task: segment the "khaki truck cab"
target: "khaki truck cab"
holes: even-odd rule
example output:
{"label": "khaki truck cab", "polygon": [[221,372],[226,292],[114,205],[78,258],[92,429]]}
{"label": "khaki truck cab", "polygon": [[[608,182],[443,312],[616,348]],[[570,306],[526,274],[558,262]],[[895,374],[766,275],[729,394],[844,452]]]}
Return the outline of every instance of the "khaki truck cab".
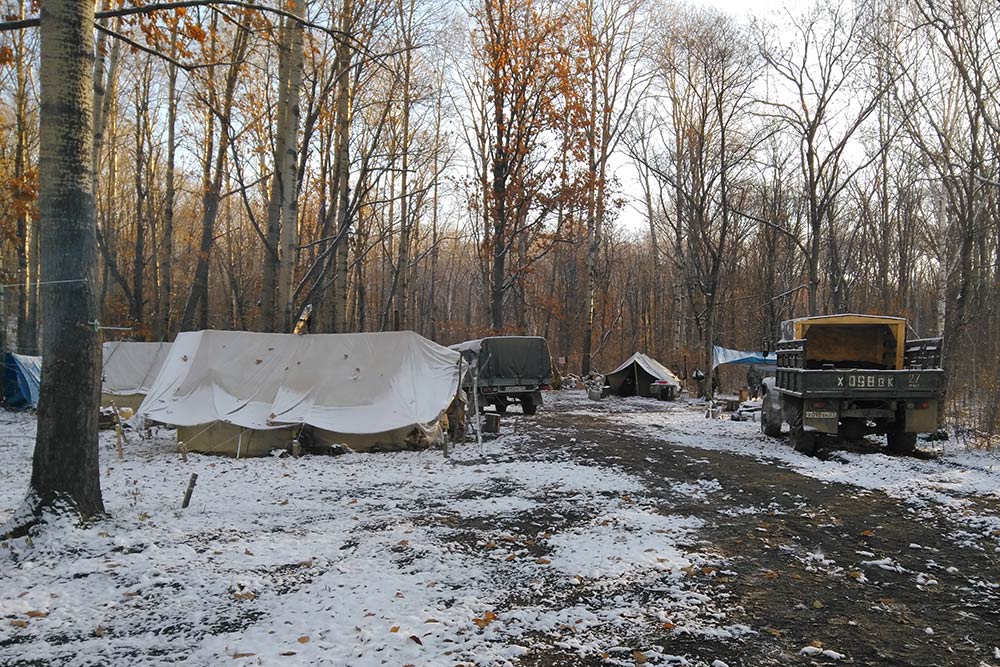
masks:
{"label": "khaki truck cab", "polygon": [[782,421],[790,425],[789,441],[796,450],[808,454],[814,453],[817,434],[826,434],[854,440],[868,434],[886,435],[889,449],[903,454],[914,451],[917,433],[932,432],[938,429],[938,407],[943,387],[940,338],[906,340],[906,319],[871,315],[845,314],[802,318],[782,322],[782,338],[777,344],[777,367],[775,377],[765,379],[760,429],[768,436],[780,436]]}

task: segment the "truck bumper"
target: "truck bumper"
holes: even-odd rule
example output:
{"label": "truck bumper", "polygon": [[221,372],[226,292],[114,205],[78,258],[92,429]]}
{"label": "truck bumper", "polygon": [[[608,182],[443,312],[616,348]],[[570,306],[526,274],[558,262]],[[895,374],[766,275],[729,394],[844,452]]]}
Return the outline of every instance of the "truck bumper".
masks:
{"label": "truck bumper", "polygon": [[[829,402],[822,408],[809,405],[813,402],[807,400],[803,415],[803,424],[806,430],[835,435],[839,434],[839,419],[863,419],[892,421],[897,414],[890,410],[870,409],[838,410],[835,405],[831,406]],[[903,409],[904,431],[912,433],[927,433],[935,431],[938,427],[937,411],[938,405],[937,400],[924,400],[920,401],[899,401],[899,406]]]}

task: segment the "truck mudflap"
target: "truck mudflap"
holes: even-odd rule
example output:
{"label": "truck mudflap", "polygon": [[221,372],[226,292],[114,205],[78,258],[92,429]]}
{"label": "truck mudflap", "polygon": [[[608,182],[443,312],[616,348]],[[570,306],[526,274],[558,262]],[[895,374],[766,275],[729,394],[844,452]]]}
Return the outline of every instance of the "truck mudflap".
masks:
{"label": "truck mudflap", "polygon": [[938,404],[937,400],[919,400],[917,401],[907,401],[905,405],[905,420],[904,431],[912,433],[930,433],[936,431],[938,427]]}

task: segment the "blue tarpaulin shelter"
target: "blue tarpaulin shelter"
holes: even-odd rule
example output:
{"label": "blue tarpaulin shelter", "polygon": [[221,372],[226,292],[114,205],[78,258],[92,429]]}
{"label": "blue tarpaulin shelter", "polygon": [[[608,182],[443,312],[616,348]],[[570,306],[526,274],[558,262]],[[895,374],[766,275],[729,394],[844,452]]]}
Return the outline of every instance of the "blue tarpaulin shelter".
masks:
{"label": "blue tarpaulin shelter", "polygon": [[732,350],[718,346],[713,346],[713,368],[721,365],[732,364],[757,365],[772,368],[776,367],[776,353],[765,354],[764,352]]}
{"label": "blue tarpaulin shelter", "polygon": [[41,367],[41,357],[22,355],[11,353],[4,353],[4,402],[9,408],[18,409],[37,408],[39,395]]}

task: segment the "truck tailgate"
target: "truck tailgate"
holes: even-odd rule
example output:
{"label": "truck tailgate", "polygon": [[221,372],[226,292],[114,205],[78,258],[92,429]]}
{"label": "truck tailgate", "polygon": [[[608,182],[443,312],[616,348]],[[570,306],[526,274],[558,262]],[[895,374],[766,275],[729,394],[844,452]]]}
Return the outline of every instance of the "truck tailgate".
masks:
{"label": "truck tailgate", "polygon": [[943,383],[943,370],[866,370],[862,369],[812,370],[779,368],[778,373],[783,376],[778,383],[783,392],[796,396],[827,397],[835,398],[844,396],[895,399],[914,397],[933,397],[939,394]]}

